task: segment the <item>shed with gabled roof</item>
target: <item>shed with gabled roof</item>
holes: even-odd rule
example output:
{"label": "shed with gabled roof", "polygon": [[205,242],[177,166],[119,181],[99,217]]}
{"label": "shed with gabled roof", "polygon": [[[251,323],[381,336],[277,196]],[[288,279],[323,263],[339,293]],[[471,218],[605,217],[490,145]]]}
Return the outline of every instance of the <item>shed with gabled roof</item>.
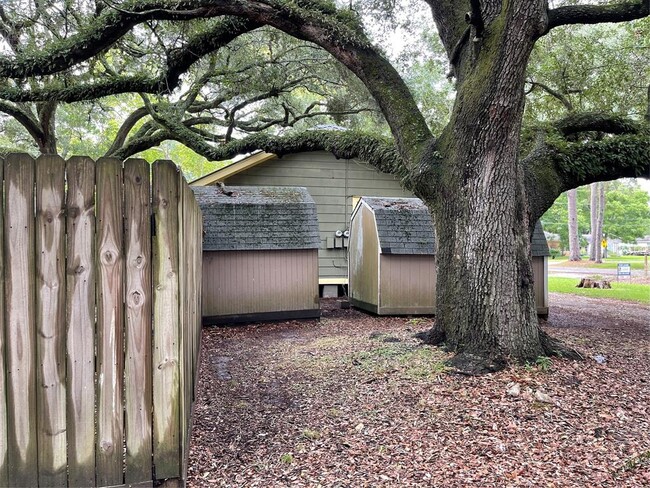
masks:
{"label": "shed with gabled roof", "polygon": [[319,266],[319,281],[325,295],[336,294],[348,283],[347,268],[348,240],[345,236],[349,226],[351,213],[359,197],[363,195],[394,197],[415,197],[412,193],[402,187],[398,178],[391,174],[383,173],[364,161],[355,159],[338,159],[328,151],[306,151],[279,157],[273,153],[257,152],[200,178],[190,184],[200,186],[210,186],[222,183],[235,186],[293,186],[306,187],[317,205],[320,233]]}
{"label": "shed with gabled roof", "polygon": [[[350,227],[349,250],[349,297],[353,306],[381,315],[434,314],[436,305],[436,241],[434,225],[428,208],[419,198],[408,198],[361,197],[352,214]],[[531,240],[531,244],[535,299],[538,316],[548,316],[548,258],[550,254],[541,224],[537,222]]]}
{"label": "shed with gabled roof", "polygon": [[435,233],[431,216],[426,206],[417,198],[361,197],[352,214],[350,227],[349,256],[349,297],[352,305],[381,315],[435,314],[436,290]]}
{"label": "shed with gabled roof", "polygon": [[203,213],[204,228],[202,313],[204,323],[211,324],[318,317],[320,315],[318,281],[318,248],[320,243],[316,205],[306,189],[298,187],[207,186],[193,188],[198,203]]}

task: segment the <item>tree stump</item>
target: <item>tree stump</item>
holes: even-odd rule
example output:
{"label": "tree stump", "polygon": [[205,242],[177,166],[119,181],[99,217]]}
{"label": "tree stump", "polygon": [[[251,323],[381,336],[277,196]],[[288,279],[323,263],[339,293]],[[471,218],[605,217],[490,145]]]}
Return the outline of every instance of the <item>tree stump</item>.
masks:
{"label": "tree stump", "polygon": [[584,288],[594,288],[607,289],[611,289],[611,284],[609,280],[601,279],[603,280],[598,280],[590,278],[581,278],[580,283],[575,287]]}

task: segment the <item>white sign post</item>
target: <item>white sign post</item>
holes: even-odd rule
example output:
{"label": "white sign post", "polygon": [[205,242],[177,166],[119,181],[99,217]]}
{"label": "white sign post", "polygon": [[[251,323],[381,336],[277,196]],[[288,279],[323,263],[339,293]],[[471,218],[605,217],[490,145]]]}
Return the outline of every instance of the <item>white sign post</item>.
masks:
{"label": "white sign post", "polygon": [[618,263],[617,266],[617,282],[619,278],[619,276],[629,276],[631,281],[632,274],[631,269],[631,264],[629,263]]}

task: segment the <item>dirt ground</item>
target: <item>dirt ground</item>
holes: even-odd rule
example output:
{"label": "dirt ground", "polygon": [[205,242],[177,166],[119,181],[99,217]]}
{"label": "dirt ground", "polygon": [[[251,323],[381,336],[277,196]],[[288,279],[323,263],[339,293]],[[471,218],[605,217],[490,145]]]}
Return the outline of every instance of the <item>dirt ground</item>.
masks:
{"label": "dirt ground", "polygon": [[190,486],[282,487],[286,486],[325,487],[425,486],[442,487],[481,486],[615,487],[650,486],[650,309],[641,305],[555,294],[550,295],[551,313],[544,329],[581,351],[586,360],[578,362],[541,358],[534,364],[512,368],[486,377],[467,377],[446,373],[443,361],[449,356],[438,349],[421,345],[412,335],[430,326],[428,318],[379,318],[354,310],[341,310],[334,299],[325,302],[322,320],[293,321],[226,328],[212,328],[204,330],[201,368],[190,456]]}

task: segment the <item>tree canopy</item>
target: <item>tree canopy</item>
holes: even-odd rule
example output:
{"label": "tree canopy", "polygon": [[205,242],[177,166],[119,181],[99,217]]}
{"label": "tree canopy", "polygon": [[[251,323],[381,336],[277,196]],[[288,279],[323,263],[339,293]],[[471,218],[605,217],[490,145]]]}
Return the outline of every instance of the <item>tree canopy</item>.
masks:
{"label": "tree canopy", "polygon": [[[562,192],[591,182],[650,175],[649,92],[647,53],[649,0],[508,2],[501,0],[342,1],[316,0],[9,0],[0,7],[0,33],[4,41],[0,57],[0,109],[21,124],[44,152],[56,150],[54,116],[61,103],[101,103],[108,96],[121,97],[136,105],[116,131],[107,153],[123,158],[171,139],[214,161],[258,149],[282,154],[324,148],[338,157],[358,157],[396,176],[430,206],[439,240],[437,322],[427,338],[432,343],[444,342],[469,369],[496,368],[506,361],[567,352],[538,328],[533,302],[529,236],[534,224]],[[383,36],[376,24],[406,16],[437,29],[436,48],[412,52],[392,62],[374,40]],[[330,116],[353,129],[347,132],[314,129],[321,116]],[[439,73],[441,58],[453,83],[451,90]],[[381,113],[356,123],[348,116]],[[621,58],[635,61],[619,67]]]}

